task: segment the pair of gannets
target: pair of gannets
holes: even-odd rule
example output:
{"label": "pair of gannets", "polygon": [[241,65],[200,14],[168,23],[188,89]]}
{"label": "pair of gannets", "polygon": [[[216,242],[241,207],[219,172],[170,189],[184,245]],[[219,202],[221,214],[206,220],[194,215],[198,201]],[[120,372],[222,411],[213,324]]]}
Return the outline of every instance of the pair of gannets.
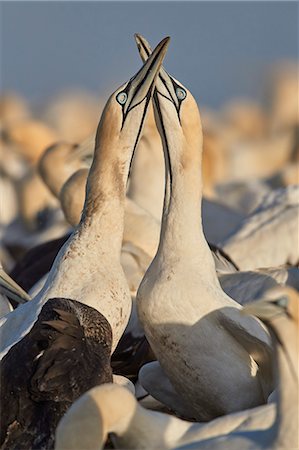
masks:
{"label": "pair of gannets", "polygon": [[100,312],[108,321],[112,329],[112,351],[114,350],[127,324],[131,308],[131,296],[120,263],[120,253],[123,230],[124,200],[130,162],[142,130],[143,123],[154,87],[155,79],[167,49],[169,38],[165,38],[157,47],[152,55],[135,76],[111,95],[102,114],[97,133],[94,156],[87,183],[85,204],[81,222],[60,251],[53,265],[44,288],[33,300],[21,306],[1,320],[1,358],[8,353],[7,357],[18,350],[18,341],[22,346],[22,338],[26,337],[34,325],[43,306],[49,298],[67,298],[74,299]]}
{"label": "pair of gannets", "polygon": [[[220,415],[259,405],[265,402],[273,387],[270,367],[271,347],[268,335],[254,318],[244,318],[240,313],[241,306],[223,292],[218,281],[212,256],[203,233],[201,215],[202,180],[201,173],[202,135],[200,117],[195,100],[187,89],[161,69],[153,99],[157,123],[162,139],[167,171],[164,207],[159,248],[138,289],[137,298],[138,314],[148,340],[161,366],[174,388],[188,406],[185,417],[201,420],[208,420]],[[137,36],[140,52],[144,60],[150,53],[149,45],[141,36]]]}
{"label": "pair of gannets", "polygon": [[178,446],[185,448],[231,448],[272,448],[297,448],[298,444],[298,343],[299,297],[297,292],[287,289],[276,288],[267,293],[267,297],[246,307],[243,312],[249,314],[254,314],[266,323],[272,332],[277,358],[275,370],[279,377],[279,391],[277,409],[273,403],[221,417],[205,424],[188,422],[169,415],[144,409],[128,391],[115,385],[106,385],[97,387],[88,392],[73,404],[59,424],[56,433],[55,448],[68,450],[80,448],[96,450],[102,448],[109,433],[116,448],[125,448],[172,449]]}

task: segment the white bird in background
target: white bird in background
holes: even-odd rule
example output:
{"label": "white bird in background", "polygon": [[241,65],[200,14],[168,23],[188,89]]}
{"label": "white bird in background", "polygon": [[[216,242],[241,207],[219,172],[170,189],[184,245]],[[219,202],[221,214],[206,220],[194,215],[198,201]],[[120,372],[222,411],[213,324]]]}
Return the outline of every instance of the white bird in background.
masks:
{"label": "white bird in background", "polygon": [[[219,285],[212,256],[202,231],[201,210],[202,184],[201,171],[202,134],[200,117],[196,103],[191,93],[162,69],[156,82],[156,88],[153,99],[158,127],[162,138],[167,170],[166,188],[159,249],[143,279],[137,293],[137,304],[138,314],[148,340],[165,373],[178,393],[188,405],[185,417],[200,420],[208,420],[224,414],[260,405],[265,402],[272,389],[270,354],[270,342],[267,334],[255,319],[244,318],[239,311],[241,306],[225,294]],[[138,34],[136,38],[143,60],[150,54],[148,43]]]}
{"label": "white bird in background", "polygon": [[30,331],[47,299],[57,297],[72,298],[94,308],[103,314],[112,328],[113,336],[112,350],[114,350],[127,324],[131,309],[131,296],[120,263],[120,253],[123,231],[124,200],[130,162],[138,141],[152,92],[155,78],[167,49],[169,38],[165,38],[157,47],[151,58],[129,82],[123,85],[111,95],[102,114],[97,133],[94,157],[88,178],[84,211],[80,224],[62,248],[56,258],[44,287],[40,293],[31,301],[21,306],[1,320],[1,358]]}
{"label": "white bird in background", "polygon": [[259,207],[254,210],[227,239],[218,244],[233,260],[241,270],[248,270],[257,268],[278,266],[284,264],[289,264],[296,265],[299,261],[299,240],[298,229],[299,207],[299,185],[295,186],[290,186],[273,191],[263,199]]}

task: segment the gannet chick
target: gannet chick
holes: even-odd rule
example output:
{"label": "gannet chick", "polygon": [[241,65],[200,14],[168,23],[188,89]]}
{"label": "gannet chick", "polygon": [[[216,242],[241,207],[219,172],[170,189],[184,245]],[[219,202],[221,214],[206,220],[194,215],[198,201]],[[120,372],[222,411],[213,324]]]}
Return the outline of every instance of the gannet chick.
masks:
{"label": "gannet chick", "polygon": [[[217,416],[260,405],[266,401],[272,389],[270,340],[266,332],[254,319],[243,321],[244,317],[240,315],[241,306],[225,294],[219,284],[213,259],[202,230],[201,209],[202,186],[201,171],[202,135],[200,116],[195,100],[187,89],[161,69],[153,99],[157,122],[163,143],[167,173],[164,208],[159,248],[139,287],[137,295],[137,306],[139,318],[144,328],[145,334],[161,366],[177,392],[188,406],[185,417],[201,420],[209,420]],[[149,53],[149,49],[143,38],[139,34],[136,38],[143,60]]]}
{"label": "gannet chick", "polygon": [[40,449],[52,449],[55,429],[59,420],[71,404],[75,400],[87,390],[99,384],[112,381],[112,374],[110,363],[112,336],[112,330],[104,316],[93,308],[76,301],[68,299],[55,298],[49,299],[40,312],[38,318],[30,332],[5,356],[1,362],[1,449],[29,448]]}
{"label": "gannet chick", "polygon": [[299,313],[299,297],[298,292],[292,289],[278,287],[268,292],[268,296],[263,300],[247,305],[242,311],[247,314],[253,314],[265,323],[269,329],[275,346],[275,370],[278,381],[278,396],[276,416],[273,425],[263,430],[240,431],[210,439],[180,447],[180,450],[225,449],[239,450],[260,449],[278,450],[283,449],[297,449],[299,444],[298,425],[299,412],[298,395],[299,368],[298,361],[298,335]]}
{"label": "gannet chick", "polygon": [[1,358],[12,348],[13,353],[18,350],[18,346],[30,331],[36,321],[44,303],[50,298],[74,298],[78,301],[99,311],[109,322],[113,332],[112,351],[116,348],[117,344],[125,329],[129,319],[131,308],[131,295],[120,262],[120,255],[123,232],[124,200],[130,162],[139,139],[154,85],[155,79],[167,49],[169,38],[165,38],[156,48],[152,56],[132,78],[113,93],[107,102],[98,127],[94,156],[87,183],[84,210],[80,223],[57,255],[44,287],[32,300],[21,306],[1,320]]}

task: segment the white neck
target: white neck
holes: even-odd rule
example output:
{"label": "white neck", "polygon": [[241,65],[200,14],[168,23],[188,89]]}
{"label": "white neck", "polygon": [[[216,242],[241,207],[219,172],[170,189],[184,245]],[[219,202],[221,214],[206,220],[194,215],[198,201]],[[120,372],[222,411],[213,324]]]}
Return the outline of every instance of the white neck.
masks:
{"label": "white neck", "polygon": [[164,256],[171,255],[175,249],[175,254],[186,254],[189,258],[196,257],[212,263],[212,257],[203,232],[201,211],[202,195],[202,184],[201,163],[202,147],[190,148],[186,142],[179,142],[175,140],[169,142],[169,153],[164,144],[164,149],[166,169],[166,177],[164,207],[163,211],[160,243],[158,253],[163,252]]}
{"label": "white neck", "polygon": [[86,195],[83,213],[78,230],[81,239],[85,237],[89,242],[92,237],[96,241],[101,241],[100,245],[108,248],[111,255],[114,249],[116,255],[120,255],[123,234],[125,193],[130,160],[130,155],[124,161],[124,155],[129,149],[120,149],[121,144],[118,140],[114,145],[107,148],[96,147],[93,162],[89,174],[86,187]]}

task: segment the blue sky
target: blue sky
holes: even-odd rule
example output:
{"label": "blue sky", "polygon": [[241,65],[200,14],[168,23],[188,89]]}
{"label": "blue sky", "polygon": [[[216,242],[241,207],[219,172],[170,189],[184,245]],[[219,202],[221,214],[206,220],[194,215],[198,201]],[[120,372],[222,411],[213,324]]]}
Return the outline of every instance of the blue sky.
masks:
{"label": "blue sky", "polygon": [[172,38],[165,61],[167,70],[189,88],[200,102],[206,105],[217,106],[229,99],[240,95],[259,97],[265,88],[267,68],[278,61],[298,57],[298,2],[288,2],[119,2],[1,2],[1,54],[1,89],[15,89],[33,100],[40,100],[68,87],[83,87],[101,94],[109,93],[134,74],[140,66],[140,61],[133,37],[134,32],[141,32],[154,47],[167,34]]}

